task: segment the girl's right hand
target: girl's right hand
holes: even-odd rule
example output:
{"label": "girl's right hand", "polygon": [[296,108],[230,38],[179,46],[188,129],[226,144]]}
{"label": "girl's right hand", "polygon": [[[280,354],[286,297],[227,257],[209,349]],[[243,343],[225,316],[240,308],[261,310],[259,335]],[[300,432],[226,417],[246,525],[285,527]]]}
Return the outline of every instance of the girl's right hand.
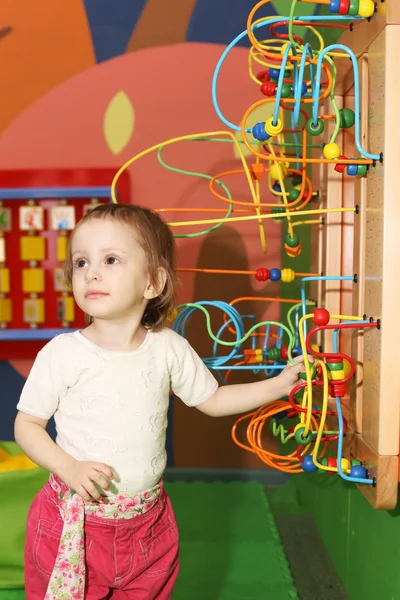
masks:
{"label": "girl's right hand", "polygon": [[104,495],[104,491],[110,490],[111,480],[115,477],[111,467],[103,463],[73,460],[63,471],[60,477],[67,486],[81,496],[83,500],[88,502],[97,501]]}

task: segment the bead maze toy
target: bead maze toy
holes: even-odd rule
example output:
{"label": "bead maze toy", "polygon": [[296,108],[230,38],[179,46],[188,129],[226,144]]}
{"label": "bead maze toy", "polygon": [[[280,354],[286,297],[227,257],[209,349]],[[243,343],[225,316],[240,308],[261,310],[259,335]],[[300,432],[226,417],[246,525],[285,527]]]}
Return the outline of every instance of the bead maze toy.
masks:
{"label": "bead maze toy", "polygon": [[[181,269],[212,274],[254,275],[258,281],[279,281],[288,286],[298,277],[301,281],[300,299],[256,299],[291,303],[286,324],[273,321],[258,321],[255,315],[241,314],[237,308],[243,297],[228,303],[214,301],[194,302],[176,307],[173,327],[184,336],[186,325],[197,310],[204,313],[207,330],[214,342],[213,355],[204,360],[225,384],[232,370],[249,369],[272,377],[299,353],[305,358],[306,374],[289,398],[267,405],[251,414],[240,417],[232,431],[233,440],[247,451],[255,452],[268,466],[292,473],[328,472],[358,486],[375,509],[392,509],[397,503],[399,437],[399,403],[400,381],[393,354],[395,311],[399,288],[396,276],[395,230],[399,211],[389,190],[394,189],[399,158],[393,139],[398,84],[393,57],[398,53],[400,41],[400,6],[391,1],[353,0],[322,0],[314,3],[327,7],[327,14],[301,18],[301,4],[313,0],[293,0],[289,16],[262,18],[262,7],[270,1],[262,0],[250,12],[246,28],[226,47],[215,69],[211,94],[216,112],[227,130],[184,136],[160,143],[135,156],[117,172],[112,189],[123,171],[142,157],[157,150],[160,164],[168,167],[160,155],[166,146],[188,140],[231,141],[242,168],[212,176],[204,175],[215,198],[228,205],[224,217],[170,222],[177,238],[183,228],[202,236],[214,229],[233,222],[256,221],[262,251],[268,254],[264,223],[272,218],[284,228],[283,246],[288,258],[297,259],[303,248],[296,228],[305,222],[310,226],[313,248],[310,274],[287,268],[260,268],[255,271],[204,269]],[[262,96],[245,113],[239,125],[228,121],[218,103],[218,77],[229,51],[247,35],[250,42],[249,73]],[[250,198],[247,202],[234,199],[227,186],[227,178],[234,174],[246,177]],[[274,454],[263,447],[263,429],[267,423],[290,453]],[[340,43],[325,45],[323,32],[331,28],[342,29]],[[221,310],[221,326],[214,335],[209,308]],[[265,118],[250,127],[249,116],[265,112]],[[181,212],[210,212],[210,208],[181,208]],[[238,431],[242,422],[247,422],[244,441],[240,441]],[[221,354],[220,347],[229,349],[226,355]],[[296,33],[301,26],[304,38]]]}

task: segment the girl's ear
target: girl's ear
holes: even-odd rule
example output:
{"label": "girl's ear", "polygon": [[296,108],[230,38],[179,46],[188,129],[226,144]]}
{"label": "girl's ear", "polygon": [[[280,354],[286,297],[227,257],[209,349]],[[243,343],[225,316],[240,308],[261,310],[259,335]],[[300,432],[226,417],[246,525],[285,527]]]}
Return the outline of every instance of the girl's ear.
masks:
{"label": "girl's ear", "polygon": [[157,271],[155,284],[150,281],[148,283],[145,290],[144,297],[149,300],[153,299],[159,296],[162,292],[165,286],[167,278],[167,274],[165,269],[163,267],[159,267]]}

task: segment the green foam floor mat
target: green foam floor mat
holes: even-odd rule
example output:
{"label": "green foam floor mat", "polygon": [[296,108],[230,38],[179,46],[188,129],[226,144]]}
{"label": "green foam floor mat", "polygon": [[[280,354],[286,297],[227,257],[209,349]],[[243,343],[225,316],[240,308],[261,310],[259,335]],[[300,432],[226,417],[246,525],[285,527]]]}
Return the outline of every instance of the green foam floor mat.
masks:
{"label": "green foam floor mat", "polygon": [[[298,600],[298,595],[294,585],[286,558],[263,486],[256,482],[210,482],[174,482],[165,484],[174,508],[179,527],[181,543],[181,568],[172,600],[264,600]],[[0,590],[0,600],[25,600],[24,592],[20,590]]]}
{"label": "green foam floor mat", "polygon": [[175,512],[180,532],[181,544],[181,570],[172,600],[203,600],[207,598],[214,600],[257,600],[265,598],[276,600],[298,599],[289,568],[263,486],[256,482],[206,483],[200,482],[186,483],[176,482],[166,484]]}

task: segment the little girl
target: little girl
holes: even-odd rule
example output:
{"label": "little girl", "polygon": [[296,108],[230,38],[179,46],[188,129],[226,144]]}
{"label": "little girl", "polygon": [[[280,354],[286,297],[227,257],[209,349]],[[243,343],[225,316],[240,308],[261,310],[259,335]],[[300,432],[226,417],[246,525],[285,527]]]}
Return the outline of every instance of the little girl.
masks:
{"label": "little girl", "polygon": [[[32,460],[50,472],[50,480],[38,493],[28,514],[25,553],[26,600],[104,600],[167,600],[171,597],[179,566],[177,524],[161,479],[166,463],[165,444],[169,395],[171,389],[183,402],[211,416],[221,416],[242,413],[289,394],[304,369],[300,362],[286,367],[278,377],[258,382],[218,387],[216,380],[186,340],[164,325],[175,306],[175,246],[172,232],[161,218],[149,210],[137,206],[116,204],[96,207],[79,222],[71,236],[66,267],[66,281],[71,285],[76,302],[86,315],[88,326],[82,330],[56,336],[39,352],[22,392],[15,424],[15,440]],[[57,431],[56,443],[47,435],[46,426],[54,415]]]}

